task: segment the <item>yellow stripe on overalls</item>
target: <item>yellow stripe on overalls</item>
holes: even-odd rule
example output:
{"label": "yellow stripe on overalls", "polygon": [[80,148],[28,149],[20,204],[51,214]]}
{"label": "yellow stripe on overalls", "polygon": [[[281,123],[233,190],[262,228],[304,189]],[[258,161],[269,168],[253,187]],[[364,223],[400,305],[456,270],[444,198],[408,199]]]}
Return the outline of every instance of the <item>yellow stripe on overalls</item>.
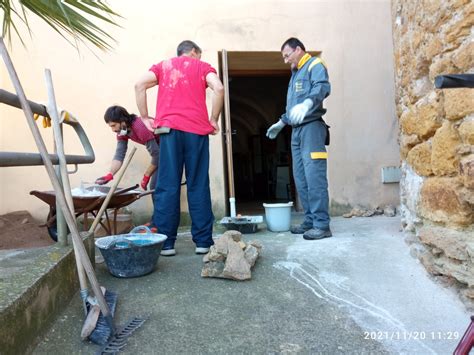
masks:
{"label": "yellow stripe on overalls", "polygon": [[326,64],[321,60],[323,59],[317,58],[314,61],[313,60],[309,66],[308,71],[312,71],[310,70],[316,65],[320,63],[325,67],[326,67]]}
{"label": "yellow stripe on overalls", "polygon": [[328,157],[328,153],[326,152],[311,152],[310,155],[311,155],[311,159],[327,159]]}

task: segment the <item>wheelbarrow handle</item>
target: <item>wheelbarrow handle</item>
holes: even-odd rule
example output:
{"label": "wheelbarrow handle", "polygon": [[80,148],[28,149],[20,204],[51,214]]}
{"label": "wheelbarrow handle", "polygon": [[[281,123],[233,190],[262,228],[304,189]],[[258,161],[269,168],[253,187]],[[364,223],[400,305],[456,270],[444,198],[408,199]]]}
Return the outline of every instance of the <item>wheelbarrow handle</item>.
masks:
{"label": "wheelbarrow handle", "polygon": [[148,191],[147,191],[139,194],[137,198],[137,199],[147,195],[153,194],[155,191],[155,189],[153,189]]}
{"label": "wheelbarrow handle", "polygon": [[116,196],[114,195],[119,195],[124,193],[135,189],[138,188],[139,185],[137,183],[136,185],[126,188],[125,188],[115,191],[113,195]]}

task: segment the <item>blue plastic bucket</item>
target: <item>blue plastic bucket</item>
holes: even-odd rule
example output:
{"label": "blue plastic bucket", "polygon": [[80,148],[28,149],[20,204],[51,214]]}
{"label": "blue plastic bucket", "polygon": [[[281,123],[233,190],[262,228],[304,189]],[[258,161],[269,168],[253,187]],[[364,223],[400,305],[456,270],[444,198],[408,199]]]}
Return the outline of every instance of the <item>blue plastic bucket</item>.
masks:
{"label": "blue plastic bucket", "polygon": [[275,232],[284,232],[290,230],[291,220],[291,210],[294,202],[289,202],[287,203],[281,203],[271,204],[263,203],[265,210],[265,214],[267,226],[268,230]]}
{"label": "blue plastic bucket", "polygon": [[[138,226],[127,234],[104,237],[96,240],[95,244],[99,249],[110,273],[115,276],[124,278],[141,276],[150,273],[154,270],[164,242],[167,238],[166,235],[153,233],[145,226]],[[137,233],[141,230],[145,230],[147,233]]]}

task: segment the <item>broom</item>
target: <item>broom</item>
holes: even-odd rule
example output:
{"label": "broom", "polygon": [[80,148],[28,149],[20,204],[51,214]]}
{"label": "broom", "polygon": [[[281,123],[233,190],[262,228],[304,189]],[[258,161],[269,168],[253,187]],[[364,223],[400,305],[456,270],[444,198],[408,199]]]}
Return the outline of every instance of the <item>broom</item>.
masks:
{"label": "broom", "polygon": [[[106,343],[112,334],[112,328],[102,314],[102,323],[97,323],[101,315],[100,308],[96,298],[89,296],[84,268],[78,250],[77,243],[73,240],[76,265],[78,273],[80,286],[80,293],[86,317],[81,333],[81,338],[85,340],[88,336],[95,343],[102,345]],[[64,195],[71,215],[75,215],[74,207],[64,150],[60,124],[50,69],[45,69],[45,77],[48,94],[48,113],[52,119],[55,144],[58,157]],[[93,235],[94,230],[97,225],[96,221],[100,220],[102,214],[110,200],[109,195],[113,194],[136,150],[136,147],[128,157],[115,182],[102,206],[100,211],[97,215],[92,228],[88,231],[89,235]],[[113,318],[117,301],[117,294],[101,287],[102,294]]]}
{"label": "broom", "polygon": [[[94,300],[89,299],[89,309],[90,311],[82,329],[81,336],[83,339],[87,338],[96,344],[105,345],[112,335],[112,330],[108,325],[107,320],[101,312],[98,306]],[[137,148],[133,147],[131,152],[125,160],[123,165],[116,177],[107,195],[88,232],[91,235],[93,235],[102,215],[106,209],[128,166]],[[101,290],[104,292],[104,296],[113,318],[115,313],[115,309],[117,301],[117,294],[108,290]]]}

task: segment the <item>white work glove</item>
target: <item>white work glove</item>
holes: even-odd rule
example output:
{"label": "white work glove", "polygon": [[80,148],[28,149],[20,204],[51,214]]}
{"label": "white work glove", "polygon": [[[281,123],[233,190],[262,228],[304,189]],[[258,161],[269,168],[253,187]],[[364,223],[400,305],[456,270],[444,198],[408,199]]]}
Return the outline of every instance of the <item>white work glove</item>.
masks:
{"label": "white work glove", "polygon": [[270,139],[275,139],[281,130],[285,127],[285,123],[283,123],[280,119],[278,122],[269,127],[266,133],[266,136]]}
{"label": "white work glove", "polygon": [[306,99],[301,103],[296,105],[290,110],[289,117],[290,120],[293,125],[298,125],[302,123],[306,115],[311,108],[312,108],[313,104],[312,100],[308,99]]}

